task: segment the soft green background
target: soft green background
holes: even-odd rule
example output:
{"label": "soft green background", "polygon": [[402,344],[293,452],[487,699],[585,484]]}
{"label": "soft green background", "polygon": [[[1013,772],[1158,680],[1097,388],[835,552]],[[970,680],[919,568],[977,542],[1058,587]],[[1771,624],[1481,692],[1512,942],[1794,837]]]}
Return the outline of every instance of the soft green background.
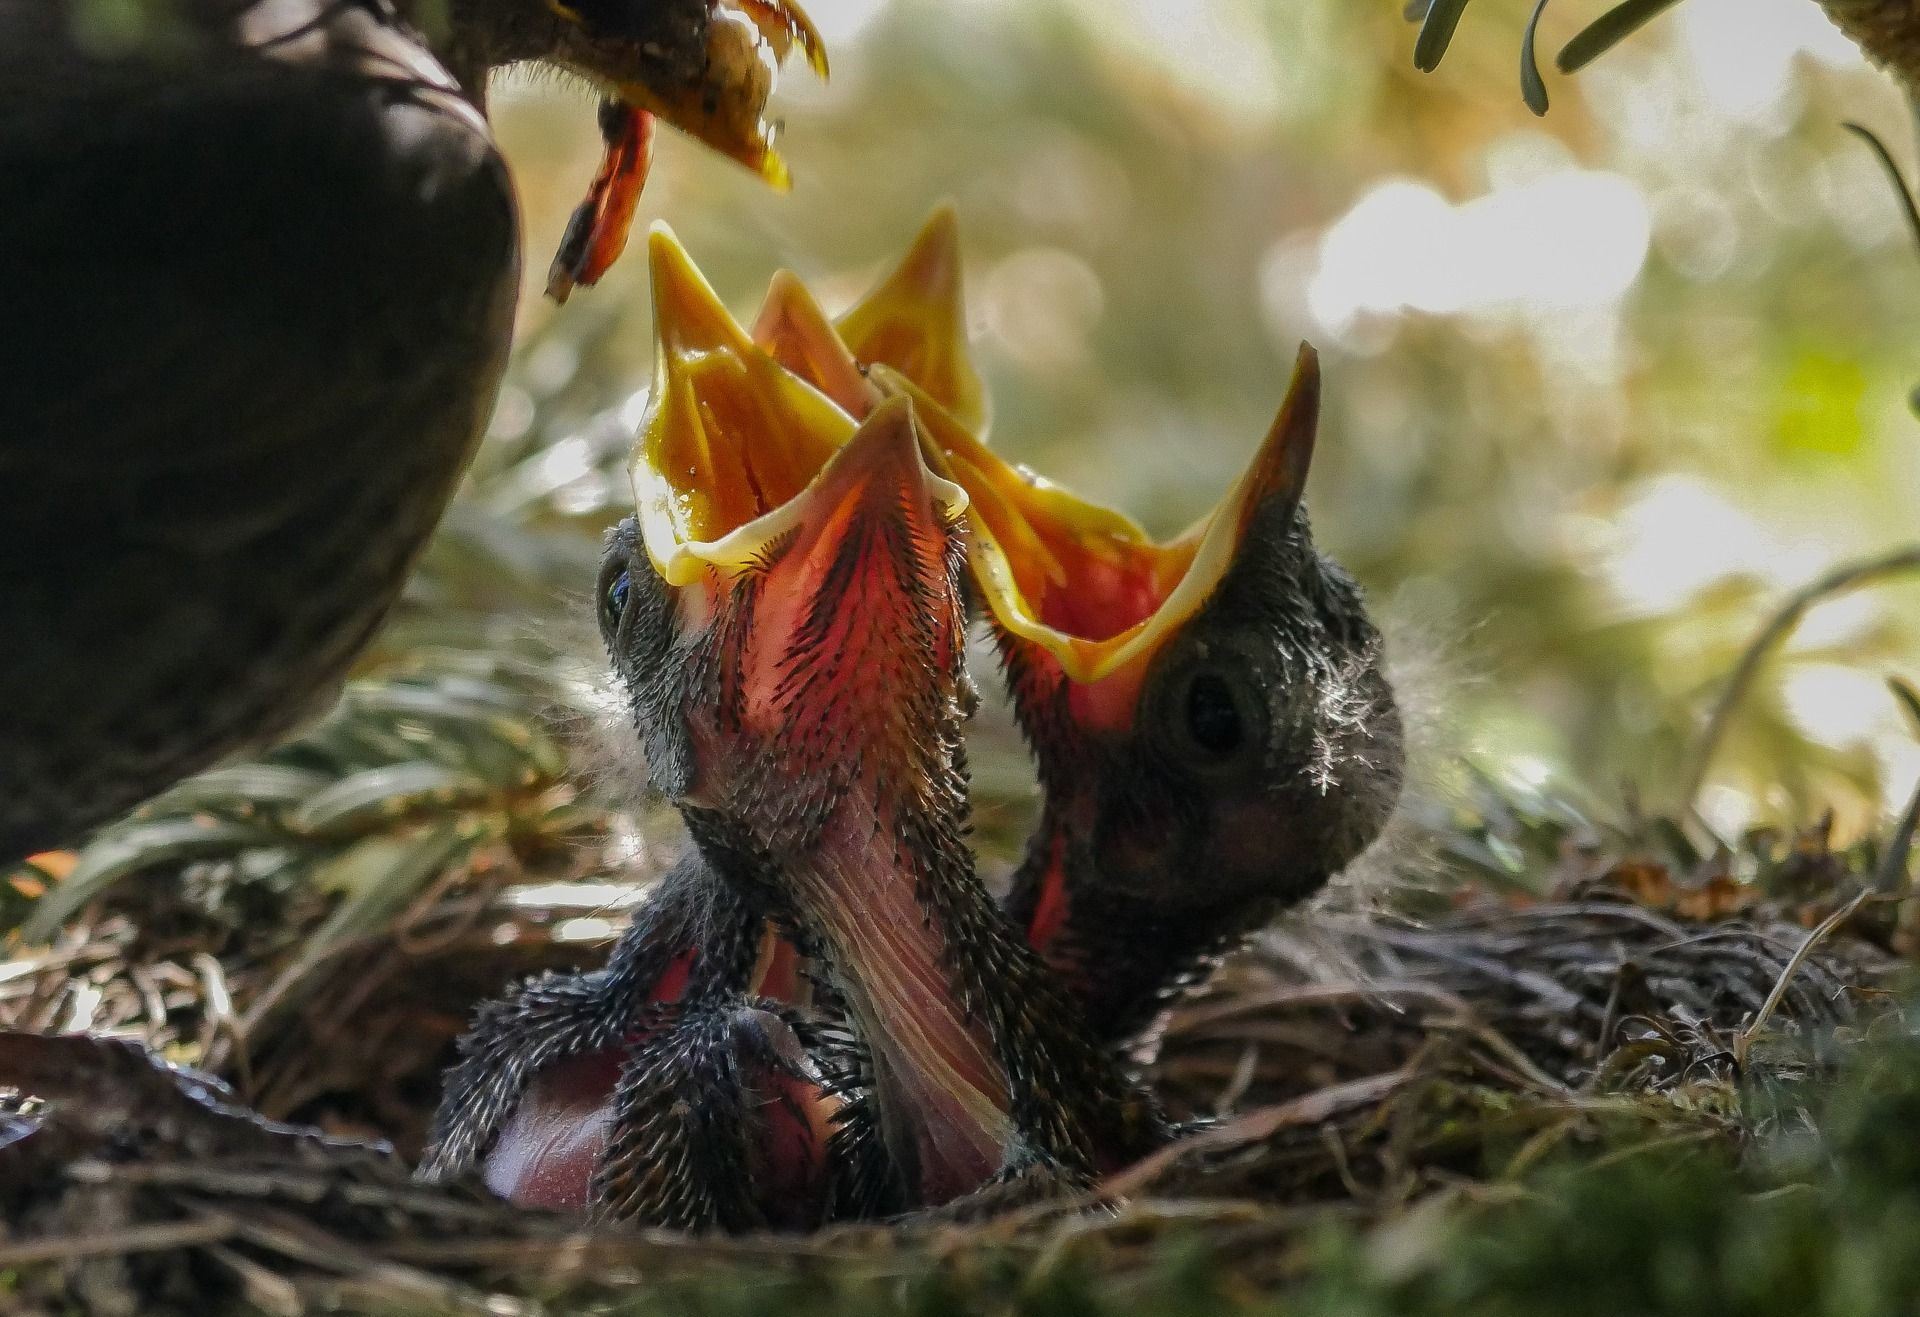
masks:
{"label": "soft green background", "polygon": [[[1265,429],[1299,338],[1323,350],[1331,398],[1309,496],[1321,540],[1369,585],[1436,720],[1441,758],[1465,754],[1503,777],[1562,782],[1615,802],[1629,781],[1652,806],[1671,802],[1682,753],[1715,686],[1775,599],[1830,566],[1914,538],[1920,526],[1920,429],[1905,400],[1920,375],[1920,268],[1889,185],[1840,120],[1862,119],[1907,155],[1908,125],[1900,101],[1805,0],[1690,0],[1573,80],[1549,74],[1553,111],[1535,120],[1517,93],[1521,0],[1478,0],[1437,75],[1416,74],[1399,0],[812,0],[835,64],[827,87],[791,66],[776,99],[796,186],[788,196],[666,132],[641,219],[665,218],[743,316],[780,265],[800,271],[833,306],[855,295],[943,197],[960,207],[975,350],[994,392],[996,446],[1161,531],[1176,531],[1214,500]],[[594,540],[627,495],[620,467],[650,368],[646,271],[636,249],[604,284],[556,310],[538,298],[546,261],[598,158],[590,100],[582,90],[508,74],[496,88],[497,120],[523,190],[529,257],[522,350],[480,469],[415,598],[465,594],[510,622],[590,584]],[[1920,757],[1882,679],[1920,673],[1920,584],[1910,580],[1819,608],[1738,721],[1703,803],[1728,828],[1836,805],[1844,826],[1861,827],[1912,787]],[[1542,25],[1543,60],[1603,6],[1559,0]],[[501,593],[500,559],[525,589]]]}

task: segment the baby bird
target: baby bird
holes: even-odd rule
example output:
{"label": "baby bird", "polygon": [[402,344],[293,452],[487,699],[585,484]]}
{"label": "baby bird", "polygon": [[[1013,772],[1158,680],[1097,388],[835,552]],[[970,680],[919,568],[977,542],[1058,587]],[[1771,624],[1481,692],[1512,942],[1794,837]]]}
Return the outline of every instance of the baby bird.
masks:
{"label": "baby bird", "polygon": [[[869,410],[885,388],[912,392],[934,424],[937,454],[968,490],[976,523],[971,570],[1012,675],[1016,710],[1034,745],[1047,804],[1013,887],[1012,904],[1032,944],[1048,953],[1098,1036],[1116,1041],[1137,1030],[1177,985],[1200,974],[1216,952],[1333,873],[1377,831],[1398,789],[1401,753],[1392,700],[1378,669],[1379,645],[1350,581],[1313,552],[1296,506],[1314,436],[1318,397],[1316,362],[1305,352],[1288,401],[1250,470],[1211,519],[1170,545],[1156,545],[1127,520],[1007,467],[955,420],[984,421],[984,395],[965,355],[952,213],[939,212],[895,272],[834,327],[791,276],[777,277],[752,338],[854,414]],[[528,1080],[546,1058],[616,1031],[651,1000],[619,952],[606,972],[536,984],[480,1022],[450,1083],[441,1150],[456,1166],[479,1156]],[[656,243],[655,288],[690,354],[746,351],[743,337],[673,244]],[[1319,648],[1329,660],[1305,673],[1309,690],[1279,706],[1262,755],[1218,755],[1223,738],[1261,735],[1248,710],[1268,708],[1263,688],[1292,678],[1270,654]],[[1103,885],[1098,867],[1133,830],[1173,829],[1184,818],[1191,845],[1162,849],[1150,877]],[[1183,635],[1193,648],[1249,655],[1197,674],[1201,694],[1182,703],[1164,693],[1171,678],[1156,656],[1178,653]],[[629,590],[630,531],[611,543],[600,591],[603,632],[613,636]],[[678,881],[659,890],[622,946],[663,945],[656,903],[690,899]],[[1264,855],[1245,845],[1210,858],[1218,827],[1268,831]],[[612,1073],[601,1068],[595,1108],[605,1125]],[[1152,674],[1129,682],[1106,681],[1129,661]],[[520,1110],[552,1108],[543,1080]],[[525,1148],[514,1127],[502,1139],[517,1166]],[[1307,600],[1307,609],[1275,609],[1273,595]],[[1188,758],[1210,738],[1216,749],[1197,767]],[[615,646],[615,660],[629,686],[638,679]],[[749,928],[760,926],[754,909],[734,906]]]}
{"label": "baby bird", "polygon": [[1035,754],[1044,810],[1011,887],[1008,910],[1069,983],[1097,1033],[1119,1041],[1140,1030],[1175,989],[1195,978],[1242,937],[1321,888],[1377,836],[1397,801],[1405,769],[1401,721],[1383,669],[1383,644],[1352,578],[1315,549],[1301,499],[1317,435],[1321,383],[1317,355],[1303,344],[1284,403],[1249,466],[1216,509],[1180,537],[1158,544],[1130,520],[1005,462],[979,439],[986,415],[979,381],[966,360],[956,223],[945,207],[930,220],[899,267],[834,324],[796,279],[778,276],[754,331],[757,342],[856,416],[886,395],[910,395],[946,474],[968,491],[972,522],[971,583],[1000,651],[1016,716]]}

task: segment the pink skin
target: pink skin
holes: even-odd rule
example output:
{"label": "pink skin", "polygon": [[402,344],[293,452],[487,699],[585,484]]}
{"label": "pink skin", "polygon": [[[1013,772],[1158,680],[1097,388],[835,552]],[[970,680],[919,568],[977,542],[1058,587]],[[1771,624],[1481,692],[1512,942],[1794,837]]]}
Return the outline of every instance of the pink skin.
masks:
{"label": "pink skin", "polygon": [[[591,1180],[607,1146],[614,1120],[613,1097],[625,1056],[625,1047],[559,1059],[541,1072],[530,1085],[484,1161],[483,1180],[494,1193],[521,1207],[582,1214],[591,1209]],[[833,1107],[814,1086],[777,1074],[764,1077],[769,1105],[761,1110],[767,1134],[756,1151],[761,1163],[756,1180],[780,1225],[778,1208],[787,1204],[798,1214],[821,1196],[828,1122]],[[749,994],[775,1000],[796,1001],[801,987],[798,955],[786,940],[775,938]],[[695,956],[691,949],[675,959],[649,995],[653,1003],[678,1001],[686,990]],[[638,1033],[625,1041],[628,1048],[646,1039]]]}
{"label": "pink skin", "polygon": [[543,1071],[530,1086],[485,1162],[484,1181],[493,1192],[522,1207],[579,1213],[587,1211],[592,1174],[606,1146],[613,1119],[612,1097],[619,1075],[621,1056],[608,1050],[562,1059]]}
{"label": "pink skin", "polygon": [[[529,1087],[483,1163],[483,1177],[491,1191],[520,1206],[583,1213],[589,1205],[589,1190],[594,1169],[604,1151],[613,1119],[612,1102],[623,1058],[619,1051],[610,1050],[559,1059],[540,1073]],[[695,953],[690,949],[674,959],[649,995],[654,1003],[677,1001],[685,991]]]}

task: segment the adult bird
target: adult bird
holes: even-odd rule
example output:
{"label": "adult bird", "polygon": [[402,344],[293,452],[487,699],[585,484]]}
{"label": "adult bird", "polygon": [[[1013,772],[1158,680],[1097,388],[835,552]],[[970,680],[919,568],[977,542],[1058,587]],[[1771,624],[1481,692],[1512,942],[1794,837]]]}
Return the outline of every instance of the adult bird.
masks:
{"label": "adult bird", "polygon": [[0,744],[0,863],[67,842],[217,758],[276,736],[327,699],[392,603],[486,425],[511,336],[520,262],[514,194],[483,114],[488,71],[518,61],[546,62],[585,78],[606,96],[667,118],[765,172],[775,164],[759,115],[776,55],[811,31],[775,0],[671,0],[569,7],[533,0],[158,0],[0,0],[0,301],[11,329],[0,385]]}

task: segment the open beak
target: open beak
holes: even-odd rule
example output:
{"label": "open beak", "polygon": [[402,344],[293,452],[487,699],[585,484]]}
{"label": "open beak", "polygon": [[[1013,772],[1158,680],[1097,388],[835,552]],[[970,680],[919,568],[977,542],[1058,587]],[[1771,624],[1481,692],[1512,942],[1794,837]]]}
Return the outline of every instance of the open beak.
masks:
{"label": "open beak", "polygon": [[[866,481],[876,448],[919,434],[908,403],[871,410],[861,426],[833,400],[754,346],[666,228],[656,225],[649,240],[655,307],[656,361],[651,403],[641,426],[631,470],[642,540],[657,571],[670,586],[687,587],[714,573],[729,577],[763,564],[772,545],[819,522],[853,474]],[[966,507],[965,494],[928,472],[932,497],[952,518]]]}
{"label": "open beak", "polygon": [[[779,191],[790,187],[789,171],[773,144],[775,129],[765,116],[781,64],[796,45],[822,81],[828,77],[828,59],[817,28],[794,0],[709,0],[704,49],[680,61],[665,61],[654,47],[643,48],[664,72],[652,81],[592,75],[595,65],[622,67],[631,62],[632,50],[615,52],[628,58],[576,59],[573,66],[602,91],[600,122],[604,146],[602,163],[584,201],[575,209],[549,271],[547,295],[564,303],[575,287],[595,285],[621,255],[651,166],[656,117],[760,175]],[[589,33],[581,15],[565,0],[548,0],[549,7],[593,49],[610,38]],[[686,75],[671,78],[664,69],[684,67]]]}
{"label": "open beak", "polygon": [[933,448],[933,461],[970,496],[973,534],[972,573],[1001,628],[1051,654],[1069,679],[1084,686],[1142,670],[1153,653],[1205,604],[1237,557],[1257,511],[1278,501],[1290,507],[1300,498],[1314,446],[1320,388],[1317,354],[1303,343],[1286,400],[1260,449],[1218,507],[1185,534],[1157,544],[1129,517],[1083,499],[997,457],[981,440],[985,409],[979,378],[967,358],[957,233],[953,212],[944,206],[927,222],[902,263],[838,321],[831,321],[799,280],[784,272],[776,277],[752,332],[755,342],[850,413],[862,416],[880,396],[909,395]]}
{"label": "open beak", "polygon": [[[797,278],[777,275],[750,336],[726,313],[675,246],[681,266],[664,275],[656,258],[656,304],[688,327],[679,331],[680,355],[724,344],[729,362],[752,362],[754,346],[774,373],[760,389],[808,424],[747,457],[777,467],[785,454],[805,449],[796,466],[816,470],[818,446],[834,444],[885,398],[909,398],[933,468],[963,491],[971,512],[970,568],[984,602],[1001,630],[1051,656],[1067,679],[1082,687],[1104,687],[1114,698],[1098,702],[1116,711],[1132,708],[1129,696],[1153,658],[1210,599],[1240,554],[1259,513],[1279,509],[1268,524],[1283,524],[1302,494],[1315,442],[1321,392],[1317,353],[1303,343],[1285,402],[1249,465],[1211,513],[1171,541],[1157,542],[1125,515],[1077,496],[995,455],[961,413],[984,414],[981,385],[966,356],[957,239],[951,210],[942,207],[923,229],[905,260],[838,322],[831,320]],[[670,379],[655,382],[661,414],[691,407],[669,396]],[[676,351],[662,327],[661,370],[672,366]],[[751,551],[758,538],[723,545],[727,552]]]}
{"label": "open beak", "polygon": [[787,271],[776,274],[752,331],[753,341],[856,415],[862,415],[880,395],[860,381],[866,367],[887,366],[909,379],[969,430],[984,434],[989,418],[984,386],[968,355],[957,218],[951,205],[941,205],[929,217],[901,262],[836,321],[829,319],[801,282]]}
{"label": "open beak", "polygon": [[754,170],[779,190],[790,186],[790,174],[773,144],[775,130],[765,114],[783,60],[796,45],[814,72],[824,79],[829,75],[826,53],[818,31],[802,9],[790,0],[717,0],[712,4],[700,76],[682,84],[620,82],[609,89],[618,99],[635,108],[648,111],[717,152]]}
{"label": "open beak", "polygon": [[[943,611],[959,605],[948,568],[954,527],[967,506],[966,493],[928,468],[925,441],[909,398],[881,401],[796,497],[774,514],[783,543],[779,558],[762,568],[769,577],[749,647],[784,670],[811,645],[828,654],[895,652],[901,648],[893,639],[853,639],[877,631],[933,635],[943,630],[941,617],[920,617],[923,607]],[[871,699],[851,701],[850,709],[892,707],[900,697],[881,690]],[[944,672],[962,636],[940,636],[938,667]],[[849,686],[891,679],[880,672],[850,671],[840,677]]]}
{"label": "open beak", "polygon": [[969,495],[971,535],[969,568],[980,598],[999,631],[1031,655],[1049,657],[1067,683],[1073,716],[1082,726],[1118,731],[1131,726],[1139,705],[1139,691],[1154,659],[1210,601],[1254,534],[1289,525],[1303,489],[1314,444],[1320,395],[1317,354],[1303,343],[1287,398],[1250,464],[1214,510],[1179,537],[1156,543],[1133,521],[1003,461],[903,376],[879,366],[868,380],[883,393],[912,397],[943,471]]}
{"label": "open beak", "polygon": [[[1023,469],[1009,465],[940,410],[917,398],[930,439],[973,502],[972,575],[1000,628],[1052,655],[1066,677],[1081,686],[1112,682],[1135,685],[1154,655],[1207,603],[1239,556],[1257,516],[1271,509],[1280,513],[1269,524],[1284,524],[1301,497],[1314,445],[1321,391],[1317,354],[1303,343],[1285,402],[1249,465],[1217,506],[1184,534],[1158,543],[1122,514],[1082,500]],[[917,395],[915,385],[890,371],[875,370],[872,378],[883,391]]]}

